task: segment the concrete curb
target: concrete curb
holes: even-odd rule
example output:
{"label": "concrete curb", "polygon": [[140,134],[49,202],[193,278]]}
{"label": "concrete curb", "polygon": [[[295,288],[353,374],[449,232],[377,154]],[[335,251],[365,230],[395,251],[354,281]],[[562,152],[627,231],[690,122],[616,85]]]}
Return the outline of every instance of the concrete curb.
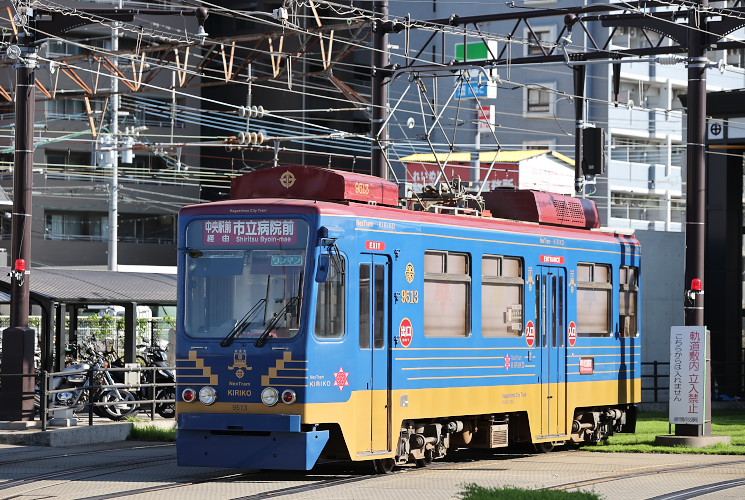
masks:
{"label": "concrete curb", "polygon": [[91,426],[83,425],[61,428],[55,428],[45,431],[36,430],[10,431],[0,431],[0,444],[58,447],[64,447],[102,443],[108,443],[127,440],[135,426],[139,428],[154,426],[165,429],[175,428],[176,424],[175,420],[157,420],[155,421],[129,422],[116,422],[96,424]]}

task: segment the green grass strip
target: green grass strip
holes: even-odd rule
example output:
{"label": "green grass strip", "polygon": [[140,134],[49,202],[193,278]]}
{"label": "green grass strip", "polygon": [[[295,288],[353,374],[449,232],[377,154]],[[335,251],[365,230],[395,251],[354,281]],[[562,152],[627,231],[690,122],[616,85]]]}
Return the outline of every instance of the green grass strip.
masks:
{"label": "green grass strip", "polygon": [[174,442],[176,438],[176,429],[167,429],[152,425],[134,425],[128,439],[130,440],[145,441],[170,442]]}
{"label": "green grass strip", "polygon": [[538,499],[543,500],[600,500],[602,497],[594,493],[582,491],[573,492],[557,490],[533,490],[508,486],[493,488],[482,487],[474,484],[468,484],[460,494],[461,500],[534,500]]}
{"label": "green grass strip", "polygon": [[727,445],[719,444],[702,448],[697,448],[685,446],[658,446],[654,444],[656,436],[674,434],[675,430],[674,426],[670,427],[667,413],[640,413],[637,423],[636,434],[617,434],[609,438],[607,443],[583,447],[586,451],[609,452],[664,453],[689,454],[745,455],[745,411],[739,410],[719,410],[712,413],[712,435],[727,435],[731,437],[731,444]]}

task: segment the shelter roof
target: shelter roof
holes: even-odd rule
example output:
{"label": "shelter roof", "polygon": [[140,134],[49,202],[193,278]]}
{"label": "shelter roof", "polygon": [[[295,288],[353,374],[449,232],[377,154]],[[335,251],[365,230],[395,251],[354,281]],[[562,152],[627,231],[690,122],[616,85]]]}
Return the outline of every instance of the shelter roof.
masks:
{"label": "shelter roof", "polygon": [[[574,167],[574,160],[558,152],[546,150],[527,150],[509,151],[501,150],[497,152],[480,152],[478,156],[479,162],[484,163],[489,163],[493,161],[504,163],[518,163],[521,161],[545,155],[551,156]],[[437,161],[461,162],[463,163],[470,162],[472,158],[472,154],[468,152],[462,152],[458,153],[437,153],[439,154],[423,153],[413,154],[400,159],[400,161],[412,163],[417,162],[430,162],[434,163]]]}
{"label": "shelter roof", "polygon": [[[177,279],[176,274],[136,272],[120,272],[63,268],[32,268],[29,276],[31,298],[41,301],[54,301],[68,303],[112,305],[135,302],[141,304],[160,304],[164,305],[175,304],[177,299]],[[9,273],[10,268],[0,268],[0,302],[4,297],[2,292],[9,295],[11,286]]]}

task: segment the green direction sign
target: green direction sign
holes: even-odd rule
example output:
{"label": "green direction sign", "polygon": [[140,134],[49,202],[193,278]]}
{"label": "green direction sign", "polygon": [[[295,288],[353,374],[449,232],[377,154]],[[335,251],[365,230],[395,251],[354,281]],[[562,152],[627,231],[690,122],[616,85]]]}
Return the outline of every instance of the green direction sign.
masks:
{"label": "green direction sign", "polygon": [[470,42],[466,44],[462,43],[455,43],[455,59],[460,62],[471,61],[482,61],[496,58],[497,54],[497,42],[491,40],[486,43],[482,41],[474,42]]}

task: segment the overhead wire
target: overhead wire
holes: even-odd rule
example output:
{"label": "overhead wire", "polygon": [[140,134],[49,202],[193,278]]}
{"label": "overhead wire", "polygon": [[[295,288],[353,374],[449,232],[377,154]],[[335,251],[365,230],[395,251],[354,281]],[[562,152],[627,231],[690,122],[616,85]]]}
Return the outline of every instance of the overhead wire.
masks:
{"label": "overhead wire", "polygon": [[[520,85],[520,83],[518,82],[511,82],[517,85]],[[201,3],[205,3],[203,2],[198,2]],[[605,101],[601,101],[599,102],[603,102]],[[372,14],[373,13],[369,14],[372,15]],[[186,94],[189,95],[191,94]],[[316,97],[318,97],[317,95]],[[667,111],[666,109],[665,111]]]}

